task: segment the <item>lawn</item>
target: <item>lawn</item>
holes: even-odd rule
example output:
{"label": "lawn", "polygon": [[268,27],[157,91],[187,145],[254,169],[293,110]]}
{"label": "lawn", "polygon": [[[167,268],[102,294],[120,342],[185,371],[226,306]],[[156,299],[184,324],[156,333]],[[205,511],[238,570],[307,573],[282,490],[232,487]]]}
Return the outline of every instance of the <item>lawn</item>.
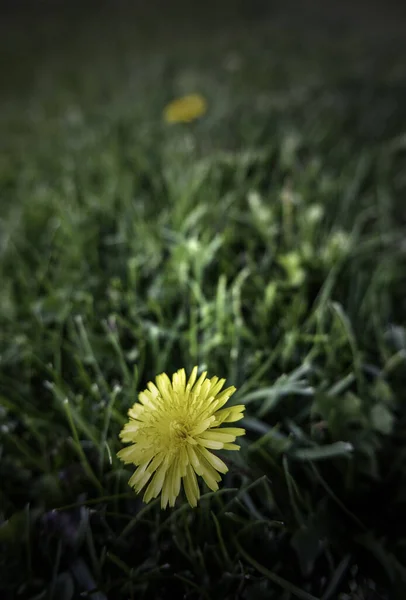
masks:
{"label": "lawn", "polygon": [[[210,37],[181,25],[182,35],[169,34],[158,41],[134,38],[132,21],[121,18],[111,21],[103,17],[78,21],[39,20],[26,40],[24,27],[8,28],[2,43],[7,50],[8,79],[1,98],[0,223],[0,595],[1,599],[52,600],[203,599],[404,600],[406,592],[406,322],[405,199],[406,60],[399,40],[349,29],[344,36],[319,26],[302,29],[299,16],[292,23],[280,14],[276,21],[213,27]],[[181,492],[174,506],[161,510],[159,498],[147,503],[127,484],[136,467],[119,461],[119,434],[139,393],[159,374],[195,367],[238,388],[228,404],[245,404],[240,452],[213,450],[229,467],[215,493],[200,478],[201,499],[192,509]],[[162,115],[169,101],[188,93],[200,93],[207,101],[207,112],[191,123],[166,123]],[[24,39],[24,58],[15,50]]]}

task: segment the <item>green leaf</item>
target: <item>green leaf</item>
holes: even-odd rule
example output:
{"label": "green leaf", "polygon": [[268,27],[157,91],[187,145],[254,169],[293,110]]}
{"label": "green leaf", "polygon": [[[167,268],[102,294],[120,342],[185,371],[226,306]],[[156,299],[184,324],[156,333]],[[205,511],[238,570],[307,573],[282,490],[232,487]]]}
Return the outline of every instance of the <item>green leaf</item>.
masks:
{"label": "green leaf", "polygon": [[351,443],[341,441],[329,445],[304,448],[294,448],[288,451],[289,458],[291,458],[302,461],[309,460],[314,461],[324,460],[339,457],[347,457],[351,455],[354,449]]}
{"label": "green leaf", "polygon": [[286,453],[293,444],[293,440],[289,437],[280,432],[273,428],[255,442],[250,444],[248,448],[249,454],[253,453],[260,448],[266,447],[267,449],[272,451],[277,454]]}
{"label": "green leaf", "polygon": [[257,400],[264,400],[258,411],[258,416],[262,417],[269,412],[275,409],[275,408],[283,398],[289,395],[312,396],[315,390],[307,382],[306,376],[311,370],[311,366],[305,363],[296,370],[288,374],[284,374],[279,377],[273,386],[268,387],[257,390],[239,398],[239,401],[245,404],[248,404]]}
{"label": "green leaf", "polygon": [[11,515],[11,517],[0,526],[0,542],[17,543],[25,543],[29,532],[29,529],[36,520],[43,512],[39,509],[30,509],[27,504],[26,508]]}
{"label": "green leaf", "polygon": [[26,510],[22,510],[15,513],[6,521],[0,527],[0,542],[17,543],[23,543],[25,538],[27,526],[27,514]]}
{"label": "green leaf", "polygon": [[351,556],[352,555],[348,554],[343,557],[330,580],[330,581],[321,599],[322,600],[329,600],[334,596],[332,595],[337,593],[337,589],[341,582],[348,569],[351,560]]}
{"label": "green leaf", "polygon": [[374,406],[371,411],[371,422],[374,429],[380,433],[388,435],[392,432],[394,420],[394,416],[390,411],[385,405],[381,403]]}
{"label": "green leaf", "polygon": [[291,544],[297,554],[302,574],[306,577],[310,575],[314,567],[314,564],[321,550],[321,542],[318,533],[314,528],[304,525],[298,529],[291,539]]}

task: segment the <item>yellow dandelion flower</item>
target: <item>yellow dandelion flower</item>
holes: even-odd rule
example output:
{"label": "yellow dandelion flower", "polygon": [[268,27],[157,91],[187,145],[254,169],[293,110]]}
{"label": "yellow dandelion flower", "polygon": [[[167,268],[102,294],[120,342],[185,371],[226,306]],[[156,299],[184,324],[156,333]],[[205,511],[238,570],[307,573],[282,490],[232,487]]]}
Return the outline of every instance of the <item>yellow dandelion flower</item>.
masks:
{"label": "yellow dandelion flower", "polygon": [[198,94],[191,94],[178,98],[167,105],[164,111],[164,118],[167,123],[190,122],[205,114],[207,109],[207,103],[204,97]]}
{"label": "yellow dandelion flower", "polygon": [[216,491],[221,477],[220,473],[226,473],[228,469],[224,462],[210,450],[240,450],[239,446],[234,443],[237,437],[245,434],[245,429],[233,427],[220,427],[226,423],[236,422],[242,418],[245,405],[239,405],[223,408],[236,389],[233,386],[221,391],[226,380],[216,377],[206,378],[207,372],[203,372],[197,379],[197,367],[194,367],[188,381],[183,368],[172,375],[172,382],[166,373],[156,376],[156,384],[149,382],[146,390],[139,394],[139,399],[128,412],[129,421],[123,428],[120,434],[121,441],[132,444],[118,452],[118,457],[125,463],[135,464],[137,468],[128,483],[139,493],[147,485],[143,499],[147,503],[161,494],[161,507],[173,506],[180,491],[182,481],[189,505],[195,507],[200,496],[200,492],[196,475],[201,476],[211,490]]}

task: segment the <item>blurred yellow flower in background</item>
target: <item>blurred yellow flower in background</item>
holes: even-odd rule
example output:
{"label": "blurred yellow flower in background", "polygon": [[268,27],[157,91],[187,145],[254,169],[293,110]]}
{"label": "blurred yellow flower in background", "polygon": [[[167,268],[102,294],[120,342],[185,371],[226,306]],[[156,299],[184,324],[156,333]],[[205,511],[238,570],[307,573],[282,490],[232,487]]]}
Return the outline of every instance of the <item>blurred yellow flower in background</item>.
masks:
{"label": "blurred yellow flower in background", "polygon": [[234,386],[221,390],[226,380],[215,377],[207,380],[205,371],[197,378],[197,367],[194,367],[187,382],[184,368],[173,374],[171,381],[166,373],[156,376],[156,384],[149,382],[146,389],[139,394],[139,399],[128,412],[129,420],[120,433],[121,441],[132,444],[118,452],[118,457],[124,462],[138,466],[128,483],[139,493],[148,483],[143,499],[147,503],[161,494],[161,507],[174,506],[182,482],[189,504],[194,508],[197,504],[200,493],[196,475],[201,476],[211,490],[216,491],[221,477],[220,473],[226,473],[228,469],[225,463],[210,450],[240,450],[239,446],[234,443],[237,437],[245,434],[245,429],[233,427],[220,427],[224,424],[238,421],[243,417],[244,405],[239,405],[223,408],[236,389]]}
{"label": "blurred yellow flower in background", "polygon": [[206,113],[207,109],[207,103],[204,97],[198,94],[190,94],[176,99],[167,105],[164,110],[164,118],[167,123],[177,123],[182,122],[187,123],[197,119]]}

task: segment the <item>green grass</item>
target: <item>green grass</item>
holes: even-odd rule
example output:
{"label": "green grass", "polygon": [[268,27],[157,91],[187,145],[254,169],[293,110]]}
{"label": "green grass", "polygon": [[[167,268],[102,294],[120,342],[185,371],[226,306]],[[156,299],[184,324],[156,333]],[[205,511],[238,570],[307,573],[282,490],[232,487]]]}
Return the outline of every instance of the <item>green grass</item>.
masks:
{"label": "green grass", "polygon": [[[341,72],[334,52],[316,44],[298,55],[295,40],[279,38],[270,46],[243,34],[208,48],[197,43],[192,55],[175,46],[170,55],[156,53],[131,62],[130,43],[118,58],[90,58],[81,68],[51,60],[31,96],[3,102],[2,136],[7,150],[1,160],[0,287],[0,565],[2,598],[119,600],[128,598],[253,599],[334,599],[404,598],[406,588],[405,363],[404,124],[402,97],[403,62],[388,57],[373,79],[363,78],[373,60],[365,49],[350,45],[351,65]],[[175,509],[161,510],[156,502],[145,506],[126,484],[132,472],[115,457],[121,446],[117,435],[137,394],[155,374],[197,364],[239,388],[232,401],[246,404],[246,437],[237,456],[225,456],[230,468],[218,493],[204,493],[197,509],[190,509],[181,498]],[[208,115],[190,126],[165,126],[160,115],[170,98],[187,91],[201,91],[209,101]]]}

